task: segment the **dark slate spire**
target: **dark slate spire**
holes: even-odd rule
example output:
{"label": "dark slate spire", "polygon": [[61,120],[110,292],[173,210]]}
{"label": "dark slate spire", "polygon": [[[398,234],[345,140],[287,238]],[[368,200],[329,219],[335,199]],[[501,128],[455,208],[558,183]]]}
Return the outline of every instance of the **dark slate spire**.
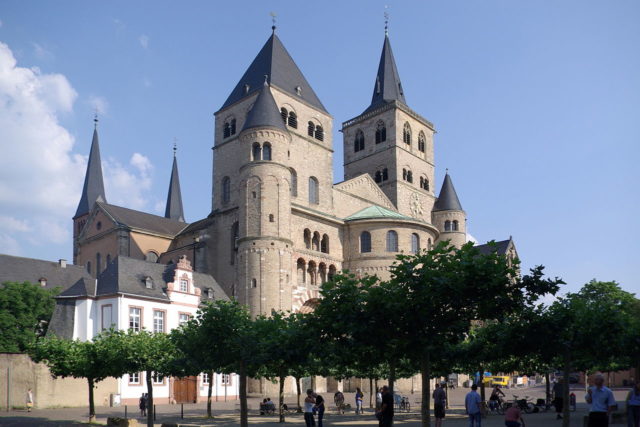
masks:
{"label": "dark slate spire", "polygon": [[286,131],[286,127],[283,120],[277,105],[274,99],[269,86],[266,80],[268,76],[264,76],[265,80],[254,104],[247,116],[247,119],[243,127],[243,130],[258,127],[274,127]]}
{"label": "dark slate spire", "polygon": [[172,170],[170,181],[165,213],[165,217],[181,222],[185,222],[184,215],[178,171],[177,160],[175,153],[176,149],[174,145],[174,154]]}
{"label": "dark slate spire", "polygon": [[244,98],[258,90],[262,87],[264,75],[270,76],[270,83],[274,86],[326,113],[326,110],[300,70],[291,57],[276,34],[274,29],[273,33],[257,55],[220,109],[223,109]]}
{"label": "dark slate spire", "polygon": [[106,202],[101,163],[97,126],[98,121],[96,117],[93,136],[86,173],[84,183],[81,199],[74,217],[78,217],[89,213],[96,201]]}
{"label": "dark slate spire", "polygon": [[392,101],[400,101],[405,104],[406,103],[398,72],[391,47],[388,35],[386,33],[375,83],[371,104],[364,112],[370,111]]}
{"label": "dark slate spire", "polygon": [[434,204],[433,211],[456,210],[462,211],[463,209],[459,200],[451,179],[448,173],[446,173],[440,192],[439,196]]}

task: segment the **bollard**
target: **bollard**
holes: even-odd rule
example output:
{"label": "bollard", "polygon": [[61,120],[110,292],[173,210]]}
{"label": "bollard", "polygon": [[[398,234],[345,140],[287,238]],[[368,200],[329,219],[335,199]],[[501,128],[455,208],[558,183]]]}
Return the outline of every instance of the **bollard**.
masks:
{"label": "bollard", "polygon": [[126,404],[124,410],[125,408],[124,417],[126,419],[128,414],[127,413],[127,406]]}
{"label": "bollard", "polygon": [[184,419],[184,405],[185,404],[181,403],[181,419]]}
{"label": "bollard", "polygon": [[154,403],[153,408],[153,418],[155,422],[156,419],[156,406]]}

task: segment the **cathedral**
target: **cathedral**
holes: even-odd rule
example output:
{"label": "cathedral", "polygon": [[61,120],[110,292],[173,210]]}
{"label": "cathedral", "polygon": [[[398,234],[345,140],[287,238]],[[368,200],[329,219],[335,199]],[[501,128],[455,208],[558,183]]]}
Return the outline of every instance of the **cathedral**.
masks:
{"label": "cathedral", "polygon": [[[83,191],[74,220],[74,263],[86,266],[88,272],[97,277],[116,257],[125,256],[163,264],[176,263],[183,255],[192,263],[194,270],[212,275],[228,296],[248,305],[252,314],[266,314],[273,310],[311,310],[318,297],[320,285],[341,270],[388,277],[389,267],[400,252],[413,253],[446,239],[458,247],[467,241],[466,216],[450,175],[446,174],[438,195],[435,186],[434,139],[435,125],[408,106],[388,35],[385,35],[371,100],[360,113],[342,123],[345,181],[333,183],[333,119],[280,40],[275,29],[215,115],[215,143],[213,149],[211,211],[206,218],[187,224],[182,204],[176,157],[172,168],[165,215],[161,217],[108,204],[103,185],[97,128],[94,133]],[[500,250],[516,255],[512,239],[500,243]]]}

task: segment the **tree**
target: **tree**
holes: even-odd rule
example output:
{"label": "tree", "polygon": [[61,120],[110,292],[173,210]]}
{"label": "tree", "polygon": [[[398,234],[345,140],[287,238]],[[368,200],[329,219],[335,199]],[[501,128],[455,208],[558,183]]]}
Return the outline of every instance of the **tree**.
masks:
{"label": "tree", "polygon": [[25,352],[31,347],[38,337],[46,335],[48,325],[55,306],[55,301],[53,297],[59,293],[59,289],[45,289],[40,286],[26,282],[22,283],[8,282],[0,286],[0,352]]}
{"label": "tree", "polygon": [[422,426],[430,426],[430,405],[429,380],[432,374],[432,360],[445,357],[441,350],[449,346],[464,342],[473,320],[490,319],[501,319],[521,306],[535,302],[541,295],[557,292],[559,280],[542,279],[542,267],[533,268],[530,275],[519,278],[517,260],[511,261],[504,256],[498,255],[495,249],[490,254],[482,254],[470,242],[457,249],[444,241],[431,250],[412,255],[400,255],[396,264],[391,269],[391,289],[389,296],[394,310],[403,314],[402,328],[403,344],[409,358],[420,367],[422,378]]}
{"label": "tree", "polygon": [[30,348],[30,355],[35,362],[41,362],[46,364],[54,376],[81,378],[87,378],[89,394],[89,422],[95,421],[94,387],[96,383],[110,376],[120,376],[111,359],[113,349],[104,342],[104,336],[99,335],[92,341],[84,341],[62,339],[54,336],[40,340]]}

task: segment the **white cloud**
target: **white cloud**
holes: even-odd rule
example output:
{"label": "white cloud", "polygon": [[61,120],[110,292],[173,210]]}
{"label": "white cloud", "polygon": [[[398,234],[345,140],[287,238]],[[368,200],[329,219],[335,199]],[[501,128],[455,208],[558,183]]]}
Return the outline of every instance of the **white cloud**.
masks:
{"label": "white cloud", "polygon": [[140,44],[144,49],[148,49],[149,41],[150,40],[149,36],[143,34],[139,36],[138,40]]}
{"label": "white cloud", "polygon": [[90,95],[87,102],[91,105],[92,110],[97,111],[98,114],[102,115],[106,115],[109,107],[108,101],[103,97],[94,95]]}
{"label": "white cloud", "polygon": [[55,55],[49,50],[44,47],[40,44],[33,42],[35,43],[32,43],[34,50],[35,57],[41,60],[47,61],[55,59]]}
{"label": "white cloud", "polygon": [[12,232],[27,232],[31,230],[31,228],[25,220],[16,219],[16,218],[9,216],[0,215],[0,230]]}
{"label": "white cloud", "polygon": [[133,169],[133,171],[123,165],[115,159],[110,159],[104,163],[105,189],[108,203],[123,206],[134,209],[146,209],[150,202],[149,195],[152,184],[152,178],[153,166],[147,157],[139,153],[134,153],[131,158],[129,164]]}

